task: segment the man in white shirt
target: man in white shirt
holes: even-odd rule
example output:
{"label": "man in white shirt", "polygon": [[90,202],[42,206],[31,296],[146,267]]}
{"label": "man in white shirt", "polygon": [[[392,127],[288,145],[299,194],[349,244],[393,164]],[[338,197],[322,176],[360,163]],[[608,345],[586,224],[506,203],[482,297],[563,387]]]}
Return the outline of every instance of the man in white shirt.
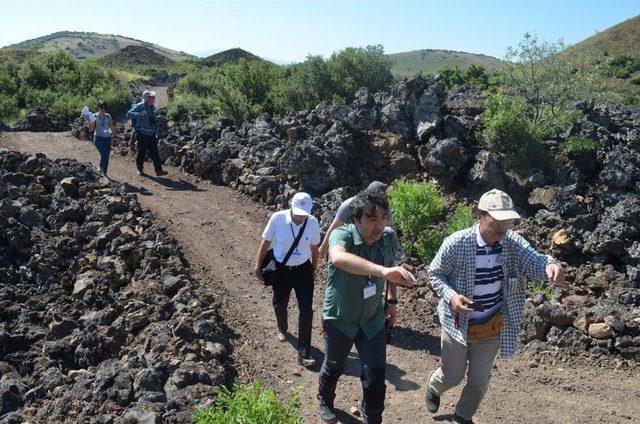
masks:
{"label": "man in white shirt", "polygon": [[[318,220],[311,215],[313,203],[309,194],[300,192],[292,197],[290,209],[279,211],[272,215],[262,234],[263,239],[258,249],[256,265],[254,271],[258,279],[263,280],[261,266],[272,243],[273,247],[273,253],[278,264],[278,268],[271,280],[273,288],[273,303],[278,329],[278,339],[283,342],[286,338],[288,324],[287,315],[287,310],[291,289],[295,290],[295,294],[298,302],[299,312],[298,345],[298,362],[305,367],[315,367],[315,361],[310,356],[313,310],[312,310],[315,270],[318,263],[318,247],[320,243],[320,230]],[[283,263],[298,234],[304,230],[299,242],[286,262]]]}

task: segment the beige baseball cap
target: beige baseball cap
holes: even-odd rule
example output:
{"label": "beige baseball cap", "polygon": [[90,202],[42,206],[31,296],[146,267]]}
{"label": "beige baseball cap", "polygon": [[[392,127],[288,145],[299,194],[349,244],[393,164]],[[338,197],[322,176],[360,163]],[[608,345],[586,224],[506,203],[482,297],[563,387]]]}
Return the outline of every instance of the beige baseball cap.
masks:
{"label": "beige baseball cap", "polygon": [[480,210],[488,212],[491,217],[498,220],[520,219],[520,215],[514,210],[513,202],[509,195],[502,191],[497,189],[493,189],[483,194],[479,201],[478,208]]}

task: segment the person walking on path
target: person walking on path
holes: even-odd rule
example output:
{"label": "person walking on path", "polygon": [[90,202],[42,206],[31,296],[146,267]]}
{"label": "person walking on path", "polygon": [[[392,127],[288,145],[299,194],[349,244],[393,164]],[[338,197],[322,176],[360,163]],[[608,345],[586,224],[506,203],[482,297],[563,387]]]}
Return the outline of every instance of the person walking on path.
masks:
{"label": "person walking on path", "polygon": [[[342,375],[349,352],[355,343],[362,367],[361,376],[363,390],[362,413],[366,423],[371,424],[381,423],[385,397],[386,338],[384,302],[383,298],[385,281],[411,287],[416,280],[410,271],[400,266],[394,266],[394,254],[393,243],[389,234],[384,232],[388,219],[389,208],[386,196],[378,191],[365,190],[351,202],[351,223],[334,229],[329,240],[328,271],[323,310],[323,328],[325,344],[325,355],[319,376],[318,411],[321,419],[325,422],[335,423],[337,418],[333,410],[338,379]],[[394,290],[389,290],[389,307],[395,311],[388,314],[395,317],[396,299]]]}
{"label": "person walking on path", "polygon": [[262,234],[262,241],[258,249],[254,273],[259,280],[264,281],[262,266],[271,244],[273,245],[273,255],[278,267],[267,282],[273,286],[273,304],[278,330],[278,339],[282,342],[287,341],[288,317],[287,310],[291,291],[294,290],[298,303],[299,312],[298,329],[298,362],[308,368],[316,366],[316,362],[311,356],[311,339],[312,331],[314,278],[318,260],[318,246],[320,242],[320,229],[318,220],[311,215],[313,202],[309,194],[300,191],[294,195],[290,203],[290,208],[274,213],[270,218]]}
{"label": "person walking on path", "polygon": [[511,198],[504,192],[494,189],[482,195],[479,201],[477,215],[477,223],[446,238],[430,265],[428,272],[434,290],[440,298],[438,309],[439,319],[442,326],[441,339],[441,366],[429,375],[424,401],[430,413],[438,412],[441,397],[446,391],[458,385],[467,373],[467,380],[456,406],[452,423],[470,424],[488,388],[493,364],[499,351],[502,357],[510,357],[515,353],[522,321],[528,280],[548,280],[559,285],[564,285],[564,270],[556,259],[536,252],[525,239],[511,229],[520,215],[515,211]]}
{"label": "person walking on path", "polygon": [[156,95],[154,91],[145,90],[142,95],[142,102],[135,104],[127,114],[132,120],[136,136],[137,154],[136,159],[136,163],[138,175],[144,175],[144,162],[148,153],[153,163],[156,176],[162,176],[168,174],[162,168],[158,150],[158,142],[156,132],[156,107],[154,106]]}
{"label": "person walking on path", "polygon": [[110,114],[106,112],[108,107],[107,103],[101,100],[98,104],[98,112],[93,114],[95,119],[90,119],[88,123],[89,131],[93,131],[93,141],[99,153],[100,157],[99,167],[101,174],[108,179],[108,168],[111,149],[111,142],[116,133],[116,129]]}

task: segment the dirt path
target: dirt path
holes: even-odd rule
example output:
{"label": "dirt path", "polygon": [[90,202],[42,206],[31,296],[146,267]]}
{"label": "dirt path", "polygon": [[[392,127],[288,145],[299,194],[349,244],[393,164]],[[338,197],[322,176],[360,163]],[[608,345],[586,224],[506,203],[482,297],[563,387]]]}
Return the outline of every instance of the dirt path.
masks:
{"label": "dirt path", "polygon": [[[300,388],[306,422],[315,423],[315,395],[318,374],[295,365],[296,352],[289,343],[279,343],[276,339],[269,291],[262,288],[251,275],[254,254],[260,233],[271,211],[226,188],[199,182],[175,169],[170,169],[167,178],[137,177],[131,160],[113,156],[110,165],[110,177],[126,184],[129,190],[137,193],[141,204],[153,211],[160,220],[166,223],[183,247],[197,278],[223,297],[223,317],[236,334],[234,355],[240,377],[245,382],[257,377],[283,393],[293,387]],[[640,373],[637,367],[633,370],[598,368],[575,361],[578,365],[554,364],[550,361],[535,363],[520,354],[515,359],[498,361],[491,386],[476,418],[477,423],[502,422],[571,423],[602,422],[640,422]],[[439,349],[438,327],[420,302],[400,304],[398,327],[394,336],[394,345],[389,347],[386,422],[418,423],[447,420],[460,389],[445,394],[440,413],[434,416],[427,413],[423,403],[423,391],[428,372],[437,366]],[[75,140],[65,133],[1,133],[0,146],[32,153],[41,152],[52,158],[67,157],[97,164],[98,155],[91,143]],[[342,411],[341,422],[354,423],[360,421],[347,413],[360,402],[361,394],[356,354],[352,353],[346,374],[339,383],[337,405]],[[315,356],[320,362],[322,345],[318,327],[318,320],[324,284],[320,275],[316,283],[314,336]],[[295,302],[291,303],[290,329],[296,330]]]}

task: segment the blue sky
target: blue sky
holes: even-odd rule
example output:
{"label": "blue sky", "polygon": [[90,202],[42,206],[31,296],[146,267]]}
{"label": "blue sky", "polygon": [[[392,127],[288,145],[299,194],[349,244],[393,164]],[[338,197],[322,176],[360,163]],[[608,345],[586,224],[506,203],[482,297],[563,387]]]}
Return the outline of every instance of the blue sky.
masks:
{"label": "blue sky", "polygon": [[428,48],[452,49],[503,57],[507,46],[516,44],[526,31],[535,31],[543,40],[554,41],[563,38],[567,44],[574,43],[617,23],[640,14],[640,0],[452,0],[444,1],[394,0],[337,0],[205,1],[201,0],[163,1],[132,0],[31,2],[3,0],[1,6],[0,47],[60,30],[89,31],[125,35],[191,53],[241,47],[263,57],[285,61],[301,61],[308,53],[327,55],[348,46],[383,45],[388,53]]}

